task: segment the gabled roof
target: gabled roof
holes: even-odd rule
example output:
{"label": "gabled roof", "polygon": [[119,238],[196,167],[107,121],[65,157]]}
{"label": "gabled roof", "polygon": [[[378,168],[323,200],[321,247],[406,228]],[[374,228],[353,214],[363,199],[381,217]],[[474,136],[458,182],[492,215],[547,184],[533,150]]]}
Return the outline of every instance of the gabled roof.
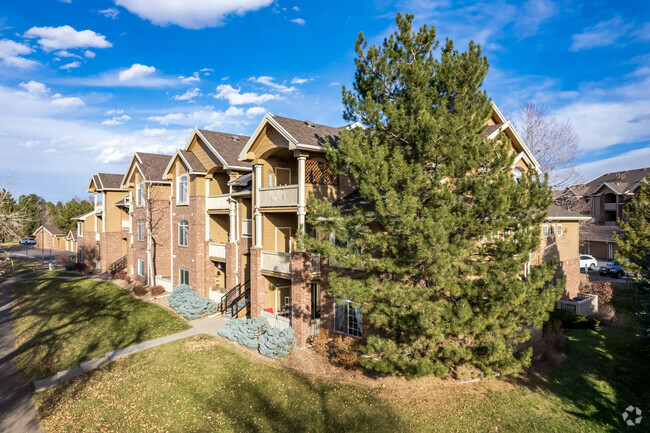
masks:
{"label": "gabled roof", "polygon": [[95,190],[100,191],[105,191],[112,190],[119,191],[124,190],[121,185],[122,180],[123,176],[121,174],[99,173],[92,176],[88,188],[89,190],[94,183]]}
{"label": "gabled roof", "polygon": [[238,157],[241,151],[248,141],[250,137],[201,129],[195,129],[194,133],[188,142],[185,150],[188,149],[195,135],[197,135],[205,142],[216,157],[223,163],[225,168],[252,169],[250,162],[240,161]]}
{"label": "gabled roof", "polygon": [[624,237],[624,232],[616,225],[597,225],[592,222],[587,222],[580,227],[580,241],[590,241],[613,242],[613,233],[616,233],[620,237]]}
{"label": "gabled roof", "polygon": [[54,225],[47,224],[43,224],[36,229],[33,234],[34,235],[41,230],[41,227],[43,229],[53,236],[62,236],[63,234],[59,228]]}
{"label": "gabled roof", "polygon": [[645,181],[645,177],[650,174],[650,167],[646,167],[644,168],[607,173],[600,176],[588,182],[583,185],[587,191],[584,195],[595,195],[603,186],[607,186],[613,191],[619,194],[624,194],[631,193],[638,187],[640,183]]}
{"label": "gabled roof", "polygon": [[547,220],[555,220],[578,221],[587,221],[592,219],[591,217],[583,215],[581,213],[569,210],[566,208],[556,204],[552,204],[549,208],[547,212]]}
{"label": "gabled roof", "polygon": [[229,185],[240,186],[245,186],[249,184],[252,180],[252,173],[250,173],[245,175],[239,176],[239,177],[228,182]]}
{"label": "gabled roof", "polygon": [[70,230],[66,236],[69,240],[70,236],[72,239],[76,241],[77,239],[77,235],[76,231]]}
{"label": "gabled roof", "polygon": [[95,210],[92,210],[90,211],[71,218],[73,220],[84,220],[89,216],[95,214]]}
{"label": "gabled roof", "polygon": [[193,173],[207,173],[206,169],[196,156],[195,154],[189,151],[185,150],[180,150],[178,151],[188,166],[189,171]]}
{"label": "gabled roof", "polygon": [[129,179],[133,176],[135,170],[139,171],[144,181],[153,182],[168,182],[163,176],[167,166],[172,157],[171,155],[159,154],[140,152],[135,152],[121,181],[123,185],[127,184]]}

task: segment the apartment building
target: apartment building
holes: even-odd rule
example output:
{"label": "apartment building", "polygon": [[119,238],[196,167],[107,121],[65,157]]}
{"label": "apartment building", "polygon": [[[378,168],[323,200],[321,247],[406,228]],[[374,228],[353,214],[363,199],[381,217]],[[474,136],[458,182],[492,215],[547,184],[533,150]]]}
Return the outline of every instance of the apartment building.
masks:
{"label": "apartment building", "polygon": [[68,234],[65,237],[65,250],[69,252],[72,252],[76,254],[78,250],[77,235],[76,230],[69,230]]}
{"label": "apartment building", "polygon": [[64,235],[59,228],[54,225],[48,224],[43,224],[36,229],[32,234],[36,242],[35,248],[42,249],[64,249],[65,246],[64,241]]}
{"label": "apartment building", "polygon": [[199,294],[219,301],[223,294],[237,285],[247,283],[250,274],[249,259],[251,212],[250,163],[240,161],[237,156],[249,137],[196,129],[193,133],[184,149],[179,149],[171,158],[163,176],[171,182],[170,212],[171,262],[172,285],[187,284],[193,287]]}
{"label": "apartment building", "polygon": [[577,199],[585,200],[591,211],[593,219],[590,223],[584,224],[581,229],[580,253],[588,254],[598,258],[608,260],[613,259],[618,247],[613,237],[614,232],[620,236],[622,232],[618,227],[617,220],[626,218],[623,207],[634,195],[640,184],[647,183],[646,178],[650,173],[650,167],[640,169],[606,173],[584,184],[571,187],[565,192],[573,194]]}

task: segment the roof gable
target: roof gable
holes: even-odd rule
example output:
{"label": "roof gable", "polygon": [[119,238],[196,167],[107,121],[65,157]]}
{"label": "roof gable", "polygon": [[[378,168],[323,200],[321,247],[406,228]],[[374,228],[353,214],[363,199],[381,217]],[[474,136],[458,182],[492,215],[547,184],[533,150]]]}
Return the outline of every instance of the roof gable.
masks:
{"label": "roof gable", "polygon": [[201,129],[196,129],[187,145],[185,150],[189,150],[191,143],[195,137],[199,137],[208,148],[217,158],[225,168],[247,169],[251,169],[251,164],[247,162],[238,160],[240,152],[248,141],[250,137],[239,135],[219,132]]}

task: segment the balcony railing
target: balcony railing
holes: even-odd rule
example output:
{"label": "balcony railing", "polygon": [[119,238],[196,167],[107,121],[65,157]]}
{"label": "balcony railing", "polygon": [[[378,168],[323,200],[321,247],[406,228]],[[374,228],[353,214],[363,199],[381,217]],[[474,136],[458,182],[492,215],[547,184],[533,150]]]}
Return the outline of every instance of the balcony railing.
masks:
{"label": "balcony railing", "polygon": [[244,236],[248,237],[252,236],[252,219],[243,219],[242,222],[242,236]]}
{"label": "balcony railing", "polygon": [[121,226],[123,230],[129,230],[130,228],[130,223],[129,219],[122,219],[122,224]]}
{"label": "balcony railing", "polygon": [[297,206],[298,202],[298,185],[285,185],[283,186],[260,188],[259,191],[259,207],[278,207]]}
{"label": "balcony railing", "polygon": [[264,270],[278,273],[291,274],[291,253],[285,253],[266,251],[262,251],[262,270]]}
{"label": "balcony railing", "polygon": [[617,203],[604,203],[604,210],[607,211],[616,211],[617,209]]}
{"label": "balcony railing", "polygon": [[224,194],[221,195],[208,196],[207,201],[207,207],[208,211],[213,210],[227,210],[230,208],[229,199],[229,194]]}
{"label": "balcony railing", "polygon": [[209,247],[209,255],[210,257],[226,259],[226,244],[222,243],[210,242]]}

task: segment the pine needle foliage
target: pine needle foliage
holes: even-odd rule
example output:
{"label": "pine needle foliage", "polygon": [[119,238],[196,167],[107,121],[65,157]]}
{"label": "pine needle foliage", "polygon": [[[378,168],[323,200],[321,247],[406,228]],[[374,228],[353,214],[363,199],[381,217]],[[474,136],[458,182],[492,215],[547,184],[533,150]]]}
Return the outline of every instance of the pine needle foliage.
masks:
{"label": "pine needle foliage", "polygon": [[[504,133],[492,142],[483,133],[492,111],[491,101],[481,87],[489,65],[479,46],[471,42],[466,52],[457,51],[450,39],[439,49],[435,28],[424,25],[416,33],[412,29],[413,15],[396,15],[397,30],[379,46],[369,46],[362,33],[356,43],[356,72],[353,91],[343,88],[344,118],[365,126],[345,130],[335,148],[327,144],[327,156],[334,171],[357,183],[362,203],[349,215],[328,203],[309,197],[307,218],[308,234],[301,241],[308,250],[321,253],[339,265],[330,275],[329,294],[362,305],[364,329],[374,329],[361,349],[367,356],[360,359],[365,367],[388,373],[399,373],[410,377],[434,374],[443,377],[456,366],[469,363],[488,373],[514,373],[530,362],[530,349],[515,354],[516,345],[529,339],[529,326],[541,327],[562,290],[544,282],[552,279],[552,263],[533,268],[526,279],[521,273],[540,244],[540,227],[552,198],[546,179],[527,174],[517,183],[511,173],[515,157],[510,140]],[[328,240],[333,232],[337,243]]]}
{"label": "pine needle foliage", "polygon": [[633,198],[625,205],[624,211],[628,218],[623,220],[619,220],[618,223],[624,233],[624,237],[620,238],[614,233],[614,237],[618,245],[619,249],[616,255],[617,260],[624,265],[627,271],[638,274],[641,277],[643,284],[650,287],[650,174],[639,186]]}

